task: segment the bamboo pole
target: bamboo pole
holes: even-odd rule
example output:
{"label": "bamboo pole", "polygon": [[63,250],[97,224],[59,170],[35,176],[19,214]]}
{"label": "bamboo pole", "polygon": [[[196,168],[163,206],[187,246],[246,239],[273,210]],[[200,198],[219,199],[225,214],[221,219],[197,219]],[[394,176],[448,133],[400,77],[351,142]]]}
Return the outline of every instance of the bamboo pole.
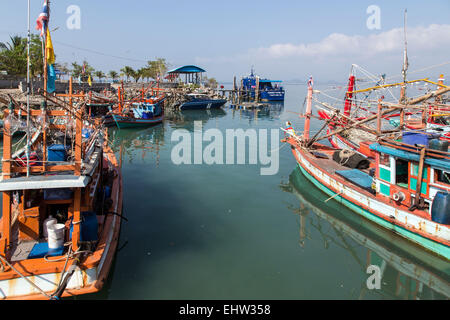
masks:
{"label": "bamboo pole", "polygon": [[[357,122],[355,122],[351,125],[354,127],[357,127],[364,123],[371,121],[377,118],[378,116],[378,114]],[[344,127],[344,128],[334,131],[331,133],[321,137],[316,140],[321,140],[326,139],[336,134],[338,134],[348,129],[348,127]],[[397,110],[400,107],[395,107],[386,110],[382,112],[381,116],[392,112]]]}

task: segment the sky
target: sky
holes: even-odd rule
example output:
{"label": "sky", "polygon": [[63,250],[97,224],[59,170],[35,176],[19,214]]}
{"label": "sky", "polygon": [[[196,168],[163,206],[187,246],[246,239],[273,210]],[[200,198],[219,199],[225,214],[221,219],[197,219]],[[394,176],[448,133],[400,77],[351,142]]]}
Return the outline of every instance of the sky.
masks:
{"label": "sky", "polygon": [[[220,82],[232,82],[234,76],[240,77],[249,73],[252,66],[260,77],[289,81],[293,80],[306,81],[312,74],[316,82],[345,81],[353,63],[376,75],[385,74],[389,77],[400,79],[403,60],[403,38],[404,10],[407,9],[407,35],[410,78],[427,77],[436,80],[440,73],[450,74],[450,0],[390,0],[344,0],[340,1],[322,0],[309,1],[297,0],[260,1],[174,0],[157,1],[149,0],[52,0],[51,5],[51,15],[50,26],[57,63],[69,63],[87,60],[95,69],[104,71],[119,70],[126,65],[136,68],[144,66],[146,61],[161,57],[166,59],[172,68],[189,64],[198,65],[207,71],[208,77],[214,77]],[[18,34],[26,37],[27,25],[27,0],[0,1],[0,42],[9,41],[9,36]],[[35,34],[36,19],[41,11],[44,0],[31,0],[31,30]],[[73,28],[73,12],[67,10],[74,5],[80,9],[80,28]],[[371,6],[376,6],[376,11],[370,10]]]}

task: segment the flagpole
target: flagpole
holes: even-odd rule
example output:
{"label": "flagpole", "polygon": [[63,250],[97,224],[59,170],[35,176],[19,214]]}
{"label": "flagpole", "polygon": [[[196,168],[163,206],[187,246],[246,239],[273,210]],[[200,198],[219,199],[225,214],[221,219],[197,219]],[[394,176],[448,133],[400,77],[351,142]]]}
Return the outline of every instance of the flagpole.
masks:
{"label": "flagpole", "polygon": [[28,22],[27,47],[27,118],[26,122],[27,128],[26,132],[27,138],[26,154],[27,164],[27,170],[26,174],[28,178],[30,169],[29,165],[30,151],[30,114],[29,116],[30,110],[30,44],[31,40],[30,27],[30,0],[28,0],[28,16],[27,14]]}

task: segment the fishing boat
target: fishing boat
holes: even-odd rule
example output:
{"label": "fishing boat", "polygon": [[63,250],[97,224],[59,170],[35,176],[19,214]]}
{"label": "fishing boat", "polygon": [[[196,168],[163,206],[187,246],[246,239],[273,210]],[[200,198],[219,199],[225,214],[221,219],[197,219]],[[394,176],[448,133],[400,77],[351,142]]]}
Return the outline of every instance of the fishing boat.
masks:
{"label": "fishing boat", "polygon": [[[403,85],[403,83],[377,86],[359,90],[354,90],[356,84],[355,75],[352,74],[349,79],[344,104],[344,112],[340,115],[336,110],[325,104],[323,109],[318,111],[319,117],[328,122],[329,141],[334,147],[352,150],[369,157],[371,153],[367,147],[381,135],[396,138],[396,134],[413,135],[427,135],[431,138],[437,138],[444,141],[450,141],[450,129],[448,121],[450,106],[443,104],[441,96],[450,89],[443,84],[443,79],[436,83],[437,89],[431,93],[409,100],[405,104],[406,97],[401,98],[397,103],[390,103],[391,108],[397,105],[397,109],[385,114],[378,118],[378,112],[370,109],[370,102],[358,101],[355,97],[357,93],[364,93],[385,88]],[[431,97],[435,98],[435,102],[429,102],[425,107],[416,105],[424,102]],[[370,127],[368,120],[378,121],[377,127]],[[409,81],[409,83],[416,83],[420,81],[432,82],[426,79]],[[356,115],[358,111],[363,111],[364,115]],[[387,130],[382,130],[387,126]]]}
{"label": "fishing boat", "polygon": [[123,83],[122,88],[118,93],[118,104],[115,110],[111,110],[107,115],[103,117],[103,123],[107,126],[116,126],[120,129],[126,128],[143,127],[156,125],[163,122],[164,118],[164,104],[165,98],[164,94],[159,94],[159,90],[156,95],[146,96],[146,90],[143,89],[140,95],[125,102],[124,97]]}
{"label": "fishing boat", "polygon": [[[122,199],[122,184],[121,171],[113,151],[108,145],[107,133],[99,123],[89,123],[81,105],[72,109],[61,108],[49,110],[44,101],[40,110],[30,110],[29,116],[33,134],[29,145],[16,151],[13,150],[10,131],[12,121],[10,117],[19,113],[20,105],[6,111],[5,131],[3,143],[2,178],[0,182],[0,190],[3,195],[3,206],[1,222],[0,253],[0,299],[55,299],[100,291],[106,281],[118,243],[121,221]],[[31,156],[27,156],[27,150],[32,150]]]}
{"label": "fishing boat", "polygon": [[220,108],[226,104],[227,100],[225,99],[216,99],[212,98],[206,94],[191,93],[185,95],[185,101],[179,107],[180,110],[189,110],[212,109],[216,109]]}
{"label": "fishing boat", "polygon": [[257,100],[266,102],[275,101],[284,101],[285,96],[285,92],[284,88],[280,85],[283,81],[279,80],[261,79],[260,77],[255,75],[252,67],[251,73],[249,76],[242,78],[241,85],[241,91],[244,92],[247,99],[253,99],[257,98]]}
{"label": "fishing boat", "polygon": [[370,144],[369,148],[374,155],[373,159],[353,157],[358,161],[352,161],[353,154],[347,151],[324,145],[317,142],[320,138],[317,133],[311,138],[309,133],[313,90],[309,83],[303,136],[299,136],[290,130],[284,130],[287,136],[283,141],[290,145],[294,156],[302,173],[318,188],[330,196],[330,200],[339,201],[357,214],[382,226],[445,259],[450,260],[450,171],[450,153],[431,149],[423,145],[414,146],[397,141],[380,139],[375,143]]}

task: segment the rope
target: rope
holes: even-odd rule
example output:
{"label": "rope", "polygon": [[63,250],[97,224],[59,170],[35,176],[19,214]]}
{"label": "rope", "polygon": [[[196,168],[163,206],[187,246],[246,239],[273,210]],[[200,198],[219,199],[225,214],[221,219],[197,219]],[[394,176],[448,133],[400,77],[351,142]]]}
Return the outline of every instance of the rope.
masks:
{"label": "rope", "polygon": [[4,257],[0,255],[0,259],[5,263],[22,278],[25,280],[41,293],[41,294],[50,299],[52,299],[52,297],[44,292],[44,291],[35,284],[33,282],[23,275],[7,261]]}

